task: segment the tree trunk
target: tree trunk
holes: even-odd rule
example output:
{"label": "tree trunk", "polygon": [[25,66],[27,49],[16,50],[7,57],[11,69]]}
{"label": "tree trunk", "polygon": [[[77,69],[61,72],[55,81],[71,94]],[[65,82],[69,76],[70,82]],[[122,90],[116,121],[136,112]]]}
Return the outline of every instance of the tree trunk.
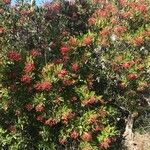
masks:
{"label": "tree trunk", "polygon": [[134,146],[133,142],[134,142],[133,138],[133,134],[132,130],[133,126],[134,118],[132,114],[129,114],[128,118],[127,119],[125,131],[123,135],[124,139],[124,143],[125,149],[130,150],[134,150],[133,144]]}

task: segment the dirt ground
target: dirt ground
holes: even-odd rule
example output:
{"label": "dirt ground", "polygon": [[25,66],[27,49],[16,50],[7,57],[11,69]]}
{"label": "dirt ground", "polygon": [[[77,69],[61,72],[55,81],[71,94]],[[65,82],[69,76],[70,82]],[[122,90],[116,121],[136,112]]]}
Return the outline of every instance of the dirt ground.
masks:
{"label": "dirt ground", "polygon": [[150,150],[150,133],[141,134],[140,135],[137,131],[134,135],[133,150]]}

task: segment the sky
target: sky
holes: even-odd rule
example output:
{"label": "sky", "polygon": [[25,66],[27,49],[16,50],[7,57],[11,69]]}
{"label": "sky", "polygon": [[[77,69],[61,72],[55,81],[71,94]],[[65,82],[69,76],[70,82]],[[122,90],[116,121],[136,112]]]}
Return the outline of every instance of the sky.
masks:
{"label": "sky", "polygon": [[[51,2],[53,0],[36,0],[36,4],[39,5],[46,1],[50,1]],[[12,0],[12,4],[14,5],[16,1],[17,0]]]}

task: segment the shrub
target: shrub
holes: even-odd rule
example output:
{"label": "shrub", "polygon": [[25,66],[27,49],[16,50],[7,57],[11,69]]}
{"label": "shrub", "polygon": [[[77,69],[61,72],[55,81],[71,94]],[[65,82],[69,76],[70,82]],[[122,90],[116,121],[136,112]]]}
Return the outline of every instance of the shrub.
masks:
{"label": "shrub", "polygon": [[59,1],[51,3],[45,3],[41,8],[35,5],[23,4],[13,7],[8,6],[5,2],[1,3],[3,15],[1,19],[2,24],[0,29],[2,48],[1,54],[2,59],[1,66],[1,95],[0,110],[2,118],[1,124],[1,135],[2,139],[0,145],[4,149],[12,148],[21,149],[71,149],[73,144],[76,149],[107,149],[116,138],[119,133],[117,129],[117,118],[122,110],[122,117],[128,117],[126,127],[137,117],[145,110],[149,102],[143,98],[147,92],[149,84],[148,72],[149,64],[149,5],[149,1],[139,2],[133,2],[117,1],[111,2],[91,0],[91,1],[78,1],[74,3]]}
{"label": "shrub", "polygon": [[[89,3],[86,8],[84,8],[83,4],[70,5],[66,3],[51,3],[39,8],[35,6],[31,8],[28,4],[13,8],[2,4],[4,13],[2,17],[2,49],[1,84],[1,110],[2,120],[1,124],[2,136],[1,149],[14,149],[12,148],[21,149],[60,149],[67,148],[71,143],[75,143],[77,148],[86,149],[84,148],[92,149],[107,148],[114,139],[117,134],[113,117],[116,115],[116,109],[107,105],[102,95],[96,94],[92,87],[92,79],[93,73],[89,71],[89,67],[87,63],[91,56],[91,52],[96,46],[94,42],[95,37],[94,33],[90,33],[89,27],[87,25],[83,20],[88,21],[90,10],[93,11]],[[84,9],[88,10],[87,14],[83,13]]]}

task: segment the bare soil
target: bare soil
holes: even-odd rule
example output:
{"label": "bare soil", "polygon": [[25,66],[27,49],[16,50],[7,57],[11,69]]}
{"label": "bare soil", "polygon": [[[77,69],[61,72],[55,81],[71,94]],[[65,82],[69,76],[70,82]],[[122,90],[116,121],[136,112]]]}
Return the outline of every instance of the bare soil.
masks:
{"label": "bare soil", "polygon": [[150,133],[141,134],[137,132],[134,133],[133,142],[133,150],[150,150]]}

